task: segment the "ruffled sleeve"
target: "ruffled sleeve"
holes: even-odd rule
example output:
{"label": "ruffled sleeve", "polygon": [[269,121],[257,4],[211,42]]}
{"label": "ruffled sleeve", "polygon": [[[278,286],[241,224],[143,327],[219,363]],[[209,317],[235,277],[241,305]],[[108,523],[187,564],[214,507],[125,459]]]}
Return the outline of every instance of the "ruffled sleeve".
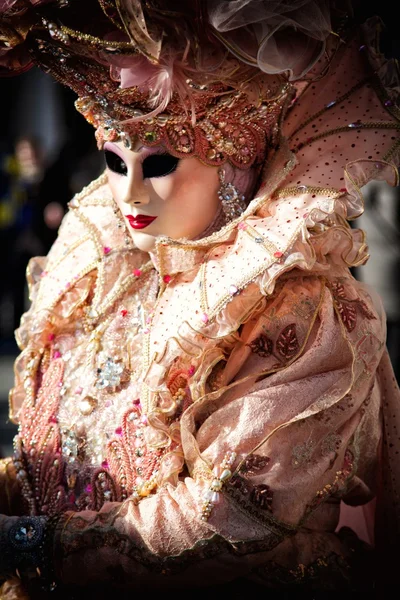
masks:
{"label": "ruffled sleeve", "polygon": [[226,352],[225,360],[216,364],[208,379],[206,395],[186,410],[181,419],[182,442],[187,474],[174,486],[167,483],[154,495],[136,504],[132,498],[121,504],[106,503],[100,512],[67,513],[59,528],[55,544],[57,573],[65,584],[86,585],[102,581],[115,584],[116,576],[126,587],[154,589],[159,586],[198,585],[227,582],[239,576],[248,576],[263,582],[273,581],[284,572],[288,585],[296,583],[299,563],[311,568],[317,560],[343,561],[343,570],[336,574],[341,585],[352,551],[335,533],[339,515],[339,502],[357,488],[359,504],[368,501],[374,494],[374,477],[380,432],[378,424],[379,394],[374,372],[383,352],[384,326],[367,292],[342,279],[328,282],[324,277],[298,272],[278,284],[274,294],[243,327],[237,340]]}

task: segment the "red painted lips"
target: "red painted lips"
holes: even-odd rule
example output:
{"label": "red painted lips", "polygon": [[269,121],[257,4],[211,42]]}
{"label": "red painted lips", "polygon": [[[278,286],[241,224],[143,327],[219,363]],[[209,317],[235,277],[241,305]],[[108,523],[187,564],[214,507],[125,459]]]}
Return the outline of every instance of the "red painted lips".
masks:
{"label": "red painted lips", "polygon": [[129,222],[130,226],[134,229],[141,229],[145,228],[151,224],[157,217],[155,217],[147,215],[139,215],[135,216],[131,215],[125,215],[125,216]]}

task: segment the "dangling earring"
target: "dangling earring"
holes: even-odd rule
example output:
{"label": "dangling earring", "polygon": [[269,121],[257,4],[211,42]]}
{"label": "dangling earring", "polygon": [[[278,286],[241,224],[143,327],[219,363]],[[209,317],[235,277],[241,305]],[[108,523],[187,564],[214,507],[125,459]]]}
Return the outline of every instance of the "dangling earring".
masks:
{"label": "dangling earring", "polygon": [[220,186],[218,192],[218,196],[221,201],[223,211],[228,222],[237,218],[243,213],[246,208],[245,196],[241,194],[235,186],[231,183],[225,183],[225,170],[221,168],[218,172],[220,181]]}
{"label": "dangling earring", "polygon": [[132,241],[127,230],[124,220],[122,218],[120,210],[115,206],[113,210],[116,220],[117,228],[120,229],[124,229],[124,238],[125,246],[130,246],[132,242]]}

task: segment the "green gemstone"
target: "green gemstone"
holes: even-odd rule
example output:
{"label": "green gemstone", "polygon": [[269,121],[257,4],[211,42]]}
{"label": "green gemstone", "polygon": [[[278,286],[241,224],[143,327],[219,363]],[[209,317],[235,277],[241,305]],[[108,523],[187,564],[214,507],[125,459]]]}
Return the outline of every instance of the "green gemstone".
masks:
{"label": "green gemstone", "polygon": [[156,133],[152,131],[147,131],[144,135],[146,141],[150,142],[154,142],[156,139]]}

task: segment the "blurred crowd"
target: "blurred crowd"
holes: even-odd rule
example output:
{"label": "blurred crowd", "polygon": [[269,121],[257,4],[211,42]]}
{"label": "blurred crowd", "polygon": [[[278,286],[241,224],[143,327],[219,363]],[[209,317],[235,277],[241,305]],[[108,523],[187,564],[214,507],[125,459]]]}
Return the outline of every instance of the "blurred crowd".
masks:
{"label": "blurred crowd", "polygon": [[96,152],[84,157],[79,166],[71,158],[69,149],[66,144],[53,160],[47,159],[41,141],[31,134],[17,138],[11,148],[4,144],[0,149],[0,246],[1,250],[0,273],[2,284],[0,290],[0,343],[12,340],[22,314],[29,306],[28,292],[26,282],[26,268],[31,257],[46,255],[57,236],[57,232],[67,208],[67,204],[74,194],[102,172],[103,167],[101,154]]}

